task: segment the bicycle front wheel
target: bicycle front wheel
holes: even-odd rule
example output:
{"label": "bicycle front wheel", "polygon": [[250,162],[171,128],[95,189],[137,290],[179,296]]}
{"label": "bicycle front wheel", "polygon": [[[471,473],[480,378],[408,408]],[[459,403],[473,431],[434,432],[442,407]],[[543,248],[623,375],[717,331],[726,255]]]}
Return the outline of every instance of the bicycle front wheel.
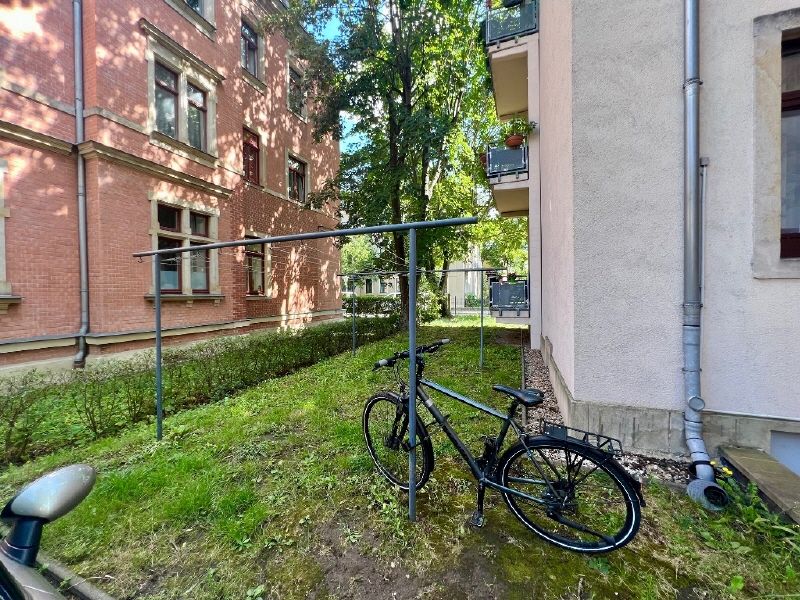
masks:
{"label": "bicycle front wheel", "polygon": [[393,484],[407,491],[409,487],[408,477],[409,473],[409,454],[412,447],[417,447],[416,478],[415,489],[420,490],[428,480],[433,467],[434,458],[432,446],[423,423],[418,415],[416,421],[416,438],[413,445],[409,443],[409,417],[407,404],[396,395],[388,392],[380,392],[369,399],[365,406],[362,423],[367,448],[380,473]]}
{"label": "bicycle front wheel", "polygon": [[641,509],[638,495],[624,470],[611,456],[577,443],[541,437],[528,439],[509,448],[501,459],[498,468],[500,484],[518,493],[501,492],[511,512],[529,529],[550,543],[563,548],[584,553],[601,553],[618,549],[630,542],[637,533],[641,519]]}

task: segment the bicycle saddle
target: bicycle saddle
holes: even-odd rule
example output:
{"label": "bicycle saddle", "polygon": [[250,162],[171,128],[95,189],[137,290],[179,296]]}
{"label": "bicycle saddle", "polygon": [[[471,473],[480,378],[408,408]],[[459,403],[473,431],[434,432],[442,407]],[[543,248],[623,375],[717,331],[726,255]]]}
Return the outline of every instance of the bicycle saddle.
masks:
{"label": "bicycle saddle", "polygon": [[536,406],[544,401],[543,393],[539,390],[535,389],[520,389],[498,384],[496,384],[491,387],[496,391],[509,395],[527,407]]}

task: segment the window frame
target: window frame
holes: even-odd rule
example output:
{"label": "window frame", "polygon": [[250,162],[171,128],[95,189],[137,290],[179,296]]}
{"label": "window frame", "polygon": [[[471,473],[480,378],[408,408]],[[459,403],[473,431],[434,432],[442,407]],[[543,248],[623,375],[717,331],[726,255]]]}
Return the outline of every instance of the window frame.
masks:
{"label": "window frame", "polygon": [[[183,254],[175,254],[169,257],[159,257],[161,264],[160,271],[162,280],[158,282],[161,294],[181,294],[183,289],[182,262]],[[176,266],[177,280],[177,287],[173,288],[164,288],[162,283],[164,273],[166,272],[165,265],[166,261],[174,261]],[[175,245],[167,245],[166,247],[178,248],[183,246],[182,240],[178,238],[159,234],[157,237],[157,249],[163,249],[161,245],[162,241]]]}
{"label": "window frame", "polygon": [[[304,76],[302,70],[290,62],[287,73],[287,107],[289,111],[305,121],[307,115],[307,96],[305,88],[303,84]],[[293,100],[294,95],[291,91],[295,88],[299,90],[299,111],[295,105],[294,107]],[[292,75],[297,75],[296,80]]]}
{"label": "window frame", "polygon": [[[255,78],[260,79],[260,36],[254,27],[247,21],[243,18],[241,21],[240,34],[240,62],[241,66],[244,70]],[[252,51],[253,65],[252,72],[248,67],[248,59],[250,55]],[[249,30],[253,39],[249,39],[246,35],[245,29]]]}
{"label": "window frame", "polygon": [[[187,118],[187,143],[193,148],[205,152],[208,146],[207,140],[208,122],[208,92],[199,85],[190,80],[187,80],[186,88],[187,110],[186,118]],[[192,108],[200,113],[201,118],[200,122],[201,126],[200,137],[201,135],[200,147],[193,145],[190,140],[191,124],[190,116]],[[198,104],[192,97],[189,88],[193,89],[200,94],[202,100],[202,104]]]}
{"label": "window frame", "polygon": [[[153,249],[158,249],[161,242],[166,241],[184,248],[217,241],[219,212],[214,209],[209,209],[197,203],[178,200],[161,193],[152,193],[148,194],[152,205],[151,209]],[[193,278],[198,252],[181,253],[176,254],[178,267],[178,290],[161,288],[162,293],[190,297],[221,296],[219,281],[219,255],[217,250],[203,251],[205,258],[205,282],[202,288],[193,286]],[[162,227],[158,217],[161,207],[171,210],[177,211],[179,226],[177,230]],[[198,219],[205,221],[205,231],[194,231],[191,225],[196,224]]]}
{"label": "window frame", "polygon": [[[157,100],[157,91],[154,89],[155,105],[155,129],[164,135],[178,139],[180,136],[180,74],[173,69],[171,65],[167,65],[163,61],[155,60],[154,83],[155,87],[172,96],[174,107],[173,124],[175,132],[175,137],[161,130],[158,125],[159,118],[158,117],[159,104]],[[175,87],[171,88],[162,83],[157,74],[159,67],[174,76],[175,80]]]}
{"label": "window frame", "polygon": [[[287,198],[292,201],[301,204],[305,204],[308,196],[309,180],[309,175],[308,162],[292,154],[287,154]],[[293,161],[303,166],[302,173],[302,178],[303,186],[302,195],[296,198],[292,195],[293,189],[292,181],[294,173],[296,180],[296,175],[299,171],[291,166]]]}
{"label": "window frame", "polygon": [[[260,186],[261,182],[261,168],[260,164],[261,158],[261,143],[260,136],[255,132],[243,126],[242,158],[243,162],[243,176],[246,182]],[[253,166],[255,173],[252,179],[247,165]],[[248,150],[255,153],[254,160],[252,158],[248,160]],[[248,138],[249,138],[256,143],[248,143]]]}
{"label": "window frame", "polygon": [[[262,297],[267,296],[267,244],[254,244],[244,247],[245,255],[246,281],[246,295],[253,297]],[[251,286],[253,282],[252,275],[252,261],[255,259],[261,259],[261,270],[260,274],[261,286],[261,292],[254,291]],[[260,247],[260,251],[252,249]],[[257,239],[250,236],[247,237],[250,239]]]}
{"label": "window frame", "polygon": [[[217,88],[225,79],[221,74],[186,50],[146,20],[141,18],[140,26],[149,39],[146,57],[148,65],[148,115],[144,133],[149,135],[151,144],[208,167],[217,168],[217,126],[216,122],[217,102]],[[172,137],[159,131],[156,125],[157,112],[155,98],[156,82],[155,67],[157,63],[179,75],[179,92],[177,137]],[[195,88],[205,94],[205,115],[204,148],[200,150],[190,145],[188,136],[189,103],[187,98],[189,82]]]}
{"label": "window frame", "polygon": [[[793,260],[800,259],[800,230],[793,232],[785,232],[781,227],[780,234],[780,244],[779,255],[781,260]],[[800,89],[781,93],[781,121],[786,113],[796,113],[800,112]],[[781,49],[781,64],[783,73],[783,65],[785,57],[800,54],[800,39],[789,39],[787,40],[782,40]],[[783,189],[781,189],[781,215],[783,212]],[[783,152],[781,149],[781,164],[783,164]]]}

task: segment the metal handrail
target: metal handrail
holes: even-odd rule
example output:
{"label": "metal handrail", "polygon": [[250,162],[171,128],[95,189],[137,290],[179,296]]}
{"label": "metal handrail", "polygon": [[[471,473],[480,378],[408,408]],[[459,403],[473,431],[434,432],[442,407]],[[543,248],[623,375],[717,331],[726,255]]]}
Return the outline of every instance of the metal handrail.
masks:
{"label": "metal handrail", "polygon": [[505,8],[489,9],[486,21],[486,36],[485,40],[487,45],[538,32],[538,14],[539,4],[538,0],[528,0],[516,6]]}

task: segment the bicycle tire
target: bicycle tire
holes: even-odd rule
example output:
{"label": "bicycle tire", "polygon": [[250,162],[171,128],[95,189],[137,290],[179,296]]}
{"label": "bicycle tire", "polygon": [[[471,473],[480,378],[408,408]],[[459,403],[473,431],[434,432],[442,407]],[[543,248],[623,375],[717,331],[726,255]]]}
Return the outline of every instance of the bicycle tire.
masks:
{"label": "bicycle tire", "polygon": [[[516,518],[531,531],[551,544],[580,553],[597,554],[613,551],[626,545],[635,537],[641,522],[641,505],[638,494],[629,476],[615,459],[601,451],[576,442],[540,436],[526,438],[508,449],[499,460],[496,474],[501,485],[525,493],[542,501],[540,504],[501,490],[502,495],[509,509]],[[610,499],[604,489],[616,492],[616,511],[607,510]],[[608,522],[612,531],[598,530],[603,521]],[[525,468],[529,468],[537,479],[524,477]],[[606,483],[593,488],[582,485],[592,477],[591,485]],[[538,469],[527,453],[529,449],[536,459]],[[585,529],[577,529],[563,521],[564,519]],[[576,491],[580,485],[583,498]],[[594,508],[591,514],[587,508]]]}
{"label": "bicycle tire", "polygon": [[[362,424],[367,449],[378,470],[389,482],[405,491],[409,491],[408,472],[408,413],[407,404],[401,401],[400,397],[391,392],[379,392],[371,397],[366,403],[363,413]],[[416,490],[420,490],[427,482],[433,469],[434,459],[433,449],[425,425],[417,414],[416,423],[416,446],[420,451],[417,456],[417,473]],[[393,425],[387,422],[386,417],[394,410],[394,419],[401,418],[402,442],[405,446],[392,447],[398,439],[390,439]],[[381,425],[388,425],[389,436],[382,430]],[[377,414],[381,411],[387,413],[383,415]]]}

